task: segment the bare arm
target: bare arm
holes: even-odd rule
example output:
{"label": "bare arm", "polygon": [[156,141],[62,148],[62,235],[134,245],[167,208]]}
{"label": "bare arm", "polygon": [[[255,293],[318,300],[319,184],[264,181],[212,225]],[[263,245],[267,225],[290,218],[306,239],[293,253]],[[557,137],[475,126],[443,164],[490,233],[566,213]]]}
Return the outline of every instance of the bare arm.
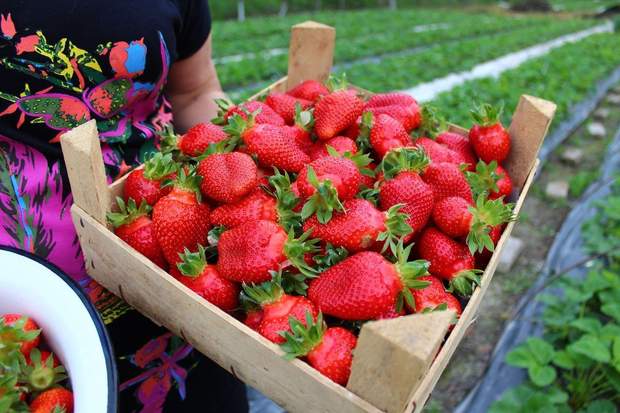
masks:
{"label": "bare arm", "polygon": [[171,103],[174,117],[175,129],[182,134],[196,123],[208,121],[217,115],[217,106],[213,100],[217,98],[227,98],[222,90],[212,58],[211,36],[209,36],[203,46],[193,55],[186,59],[174,63],[171,68],[166,89],[166,95]]}

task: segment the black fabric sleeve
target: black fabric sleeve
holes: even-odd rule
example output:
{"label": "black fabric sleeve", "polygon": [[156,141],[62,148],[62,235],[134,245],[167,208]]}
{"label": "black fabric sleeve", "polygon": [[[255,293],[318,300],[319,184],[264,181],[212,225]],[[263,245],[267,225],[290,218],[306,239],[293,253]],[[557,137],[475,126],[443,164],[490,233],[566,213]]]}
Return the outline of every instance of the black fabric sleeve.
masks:
{"label": "black fabric sleeve", "polygon": [[177,47],[178,59],[181,60],[191,56],[201,48],[209,36],[211,29],[211,16],[209,8],[208,0],[177,0],[180,10],[182,20],[179,32],[177,35]]}

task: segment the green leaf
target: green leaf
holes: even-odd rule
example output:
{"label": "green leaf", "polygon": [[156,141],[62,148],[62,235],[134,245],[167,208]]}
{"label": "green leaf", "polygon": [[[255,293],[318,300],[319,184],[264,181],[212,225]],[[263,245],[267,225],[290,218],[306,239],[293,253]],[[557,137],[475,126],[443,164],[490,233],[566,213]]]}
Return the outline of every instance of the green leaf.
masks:
{"label": "green leaf", "polygon": [[593,360],[605,363],[609,362],[611,358],[609,349],[598,337],[588,334],[583,336],[578,340],[570,345],[569,345],[568,349],[572,352],[585,356]]}
{"label": "green leaf", "polygon": [[574,368],[576,366],[575,365],[571,357],[569,352],[563,350],[561,351],[557,351],[554,356],[553,360],[552,360],[554,364],[564,369],[570,370]]}
{"label": "green leaf", "polygon": [[597,334],[600,330],[602,326],[600,321],[597,319],[589,317],[585,317],[572,321],[569,325],[583,332]]}
{"label": "green leaf", "polygon": [[556,378],[556,372],[554,368],[550,366],[546,365],[543,366],[539,365],[535,365],[528,368],[528,373],[529,377],[534,384],[540,387],[544,387],[550,385]]}
{"label": "green leaf", "polygon": [[620,322],[620,303],[608,303],[601,306],[601,311],[605,314],[615,319],[615,320]]}
{"label": "green leaf", "polygon": [[527,368],[531,366],[537,365],[537,362],[533,355],[531,354],[526,344],[522,344],[507,354],[506,358],[506,362],[511,365],[517,367]]}
{"label": "green leaf", "polygon": [[527,340],[527,345],[529,348],[530,352],[534,357],[538,364],[543,365],[550,363],[554,355],[554,351],[553,346],[544,340],[543,339],[534,337]]}
{"label": "green leaf", "polygon": [[608,400],[604,400],[596,400],[590,403],[585,410],[585,413],[616,413],[617,411],[616,407],[612,401]]}

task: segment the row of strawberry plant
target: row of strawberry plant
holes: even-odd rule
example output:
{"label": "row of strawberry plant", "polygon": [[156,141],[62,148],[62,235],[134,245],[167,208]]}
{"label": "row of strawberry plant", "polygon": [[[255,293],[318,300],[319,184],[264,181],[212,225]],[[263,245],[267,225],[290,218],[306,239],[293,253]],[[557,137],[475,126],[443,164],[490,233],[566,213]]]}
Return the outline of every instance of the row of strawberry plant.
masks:
{"label": "row of strawberry plant", "polygon": [[608,7],[619,4],[617,0],[557,0],[552,2],[553,8],[558,11],[575,12],[587,12],[592,13],[597,12]]}
{"label": "row of strawberry plant", "polygon": [[[346,69],[349,78],[354,83],[369,90],[378,92],[397,89],[404,89],[419,83],[447,75],[453,72],[467,70],[479,63],[567,33],[583,29],[593,24],[587,21],[570,20],[559,22],[549,22],[540,26],[530,26],[505,33],[483,36],[477,38],[447,43],[442,45],[434,46],[411,55],[385,58],[379,64],[374,63],[355,65]],[[233,98],[243,98],[252,94],[256,90],[249,90],[237,96],[233,94]],[[248,69],[243,69],[243,65],[235,65],[239,77]],[[224,80],[227,73],[218,68],[220,75]],[[278,73],[274,72],[271,79],[282,74],[284,70]],[[251,69],[261,72],[258,66]],[[231,85],[225,79],[222,84]],[[258,89],[270,82],[266,81]]]}
{"label": "row of strawberry plant", "polygon": [[570,108],[588,95],[596,83],[620,65],[620,34],[607,33],[594,35],[579,42],[565,45],[544,56],[532,60],[515,69],[504,72],[499,78],[485,78],[467,82],[446,93],[441,94],[432,103],[449,116],[450,121],[468,127],[472,122],[464,111],[466,107],[465,102],[478,101],[505,101],[508,110],[504,111],[504,121],[509,122],[512,110],[520,95],[525,92],[529,94],[554,101],[558,106],[554,124],[556,125],[570,116]]}
{"label": "row of strawberry plant", "polygon": [[530,338],[510,352],[506,358],[507,364],[527,369],[528,375],[524,383],[505,393],[490,409],[490,413],[519,412],[578,412],[615,413],[620,405],[620,252],[620,180],[617,180],[606,200],[599,201],[597,215],[582,227],[586,253],[595,258],[585,278],[563,276],[550,287],[562,289],[563,295],[541,294],[537,299],[547,305],[540,318],[545,330],[542,338],[534,337]]}
{"label": "row of strawberry plant", "polygon": [[347,69],[350,78],[355,79],[363,77],[373,86],[372,90],[380,91],[398,89],[403,89],[457,72],[468,70],[482,62],[494,59],[511,52],[553,39],[562,35],[582,30],[594,24],[590,21],[572,20],[551,22],[540,26],[525,28],[489,36],[465,40],[460,42],[436,46],[410,56],[399,56],[383,59],[380,64],[363,64]]}

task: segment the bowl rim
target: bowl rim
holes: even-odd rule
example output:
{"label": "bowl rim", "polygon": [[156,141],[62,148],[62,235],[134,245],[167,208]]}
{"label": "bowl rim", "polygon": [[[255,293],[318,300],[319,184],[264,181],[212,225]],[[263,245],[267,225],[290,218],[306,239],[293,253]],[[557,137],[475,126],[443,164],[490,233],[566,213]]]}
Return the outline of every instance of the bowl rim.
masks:
{"label": "bowl rim", "polygon": [[118,375],[113,348],[108,332],[99,313],[91,302],[82,290],[78,283],[71,278],[58,267],[52,263],[34,254],[14,247],[0,244],[0,249],[20,255],[32,260],[46,267],[53,272],[70,287],[83,303],[91,318],[97,331],[103,350],[105,362],[108,373],[107,377],[108,387],[108,400],[107,413],[114,413],[118,411]]}

